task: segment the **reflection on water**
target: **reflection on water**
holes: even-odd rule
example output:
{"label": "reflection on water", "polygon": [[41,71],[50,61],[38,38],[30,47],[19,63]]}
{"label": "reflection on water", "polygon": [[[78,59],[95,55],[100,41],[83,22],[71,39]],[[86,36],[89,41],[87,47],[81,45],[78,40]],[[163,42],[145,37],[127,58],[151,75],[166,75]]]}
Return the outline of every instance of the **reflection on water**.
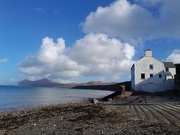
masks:
{"label": "reflection on water", "polygon": [[69,102],[72,101],[76,101],[84,99],[92,98],[96,98],[105,96],[111,93],[112,93],[112,91],[92,90],[73,89],[59,88],[47,88],[27,87],[7,86],[0,86],[0,111],[7,110],[16,109],[20,108],[31,107],[35,106],[52,104]]}

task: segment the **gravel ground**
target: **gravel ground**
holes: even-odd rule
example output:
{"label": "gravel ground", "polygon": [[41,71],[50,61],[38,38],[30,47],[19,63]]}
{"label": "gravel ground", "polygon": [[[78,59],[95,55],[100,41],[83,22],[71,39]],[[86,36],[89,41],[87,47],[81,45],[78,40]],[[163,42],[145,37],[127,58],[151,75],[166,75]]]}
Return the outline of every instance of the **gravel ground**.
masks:
{"label": "gravel ground", "polygon": [[21,110],[8,112],[0,112],[0,135],[102,135],[100,134],[109,135],[138,135],[142,134],[147,135],[154,135],[158,134],[165,135],[180,135],[180,103],[178,100],[171,102],[163,102],[159,103],[157,99],[158,97],[148,97],[157,101],[150,104],[150,99],[148,105],[146,99],[146,104],[143,104],[144,97],[131,96],[131,97],[124,99],[117,99],[112,101],[106,102],[100,102],[96,104],[93,104],[86,101],[47,106]]}

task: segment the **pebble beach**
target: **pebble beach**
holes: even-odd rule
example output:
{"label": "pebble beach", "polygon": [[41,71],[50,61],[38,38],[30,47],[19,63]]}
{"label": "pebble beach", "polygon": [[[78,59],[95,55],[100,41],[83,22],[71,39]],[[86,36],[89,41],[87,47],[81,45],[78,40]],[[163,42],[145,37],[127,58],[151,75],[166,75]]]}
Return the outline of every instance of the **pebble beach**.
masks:
{"label": "pebble beach", "polygon": [[[62,104],[45,106],[38,107],[26,109],[16,110],[8,112],[0,112],[0,135],[96,135],[102,135],[100,134],[109,135],[128,135],[126,134],[135,135],[143,134],[148,135],[154,134],[173,135],[180,135],[180,104],[179,97],[175,97],[171,98],[170,97],[148,96],[132,96],[122,99],[116,99],[111,101],[103,102],[98,102],[97,104],[93,104],[88,101],[82,101]],[[143,102],[144,98],[146,98],[146,103]]]}

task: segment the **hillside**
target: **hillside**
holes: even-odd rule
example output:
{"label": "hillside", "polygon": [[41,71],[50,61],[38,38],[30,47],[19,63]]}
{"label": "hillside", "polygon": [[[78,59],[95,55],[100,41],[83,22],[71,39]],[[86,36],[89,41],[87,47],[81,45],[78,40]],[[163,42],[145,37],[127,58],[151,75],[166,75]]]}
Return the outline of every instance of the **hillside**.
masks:
{"label": "hillside", "polygon": [[110,90],[114,91],[119,90],[122,88],[119,86],[124,85],[126,86],[126,90],[130,90],[130,81],[119,83],[114,82],[106,83],[99,81],[92,81],[85,83],[68,83],[66,84],[54,82],[45,78],[43,79],[34,81],[26,80],[28,79],[20,81],[16,84],[19,86],[23,86],[40,87],[56,87],[65,88],[82,89],[87,89],[104,90]]}
{"label": "hillside", "polygon": [[79,85],[71,88],[78,89],[90,89],[105,90],[109,90],[114,91],[121,90],[121,85],[125,85],[126,89],[127,90],[131,90],[131,82],[129,81],[127,81],[125,82],[117,83],[109,84],[104,83],[106,84],[96,85],[85,85],[87,86]]}
{"label": "hillside", "polygon": [[33,81],[28,80],[26,79],[18,82],[17,85],[20,86],[25,86],[40,87],[53,87],[62,86],[64,85],[59,83],[53,82],[45,78],[44,79]]}

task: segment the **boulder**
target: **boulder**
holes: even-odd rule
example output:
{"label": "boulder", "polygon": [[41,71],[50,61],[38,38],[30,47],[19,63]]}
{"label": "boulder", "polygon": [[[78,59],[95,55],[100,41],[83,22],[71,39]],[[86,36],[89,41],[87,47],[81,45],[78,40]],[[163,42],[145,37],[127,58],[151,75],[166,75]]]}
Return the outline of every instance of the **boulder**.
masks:
{"label": "boulder", "polygon": [[93,99],[92,98],[91,103],[96,104],[99,102],[97,99]]}
{"label": "boulder", "polygon": [[113,99],[112,98],[108,98],[107,101],[112,101]]}

